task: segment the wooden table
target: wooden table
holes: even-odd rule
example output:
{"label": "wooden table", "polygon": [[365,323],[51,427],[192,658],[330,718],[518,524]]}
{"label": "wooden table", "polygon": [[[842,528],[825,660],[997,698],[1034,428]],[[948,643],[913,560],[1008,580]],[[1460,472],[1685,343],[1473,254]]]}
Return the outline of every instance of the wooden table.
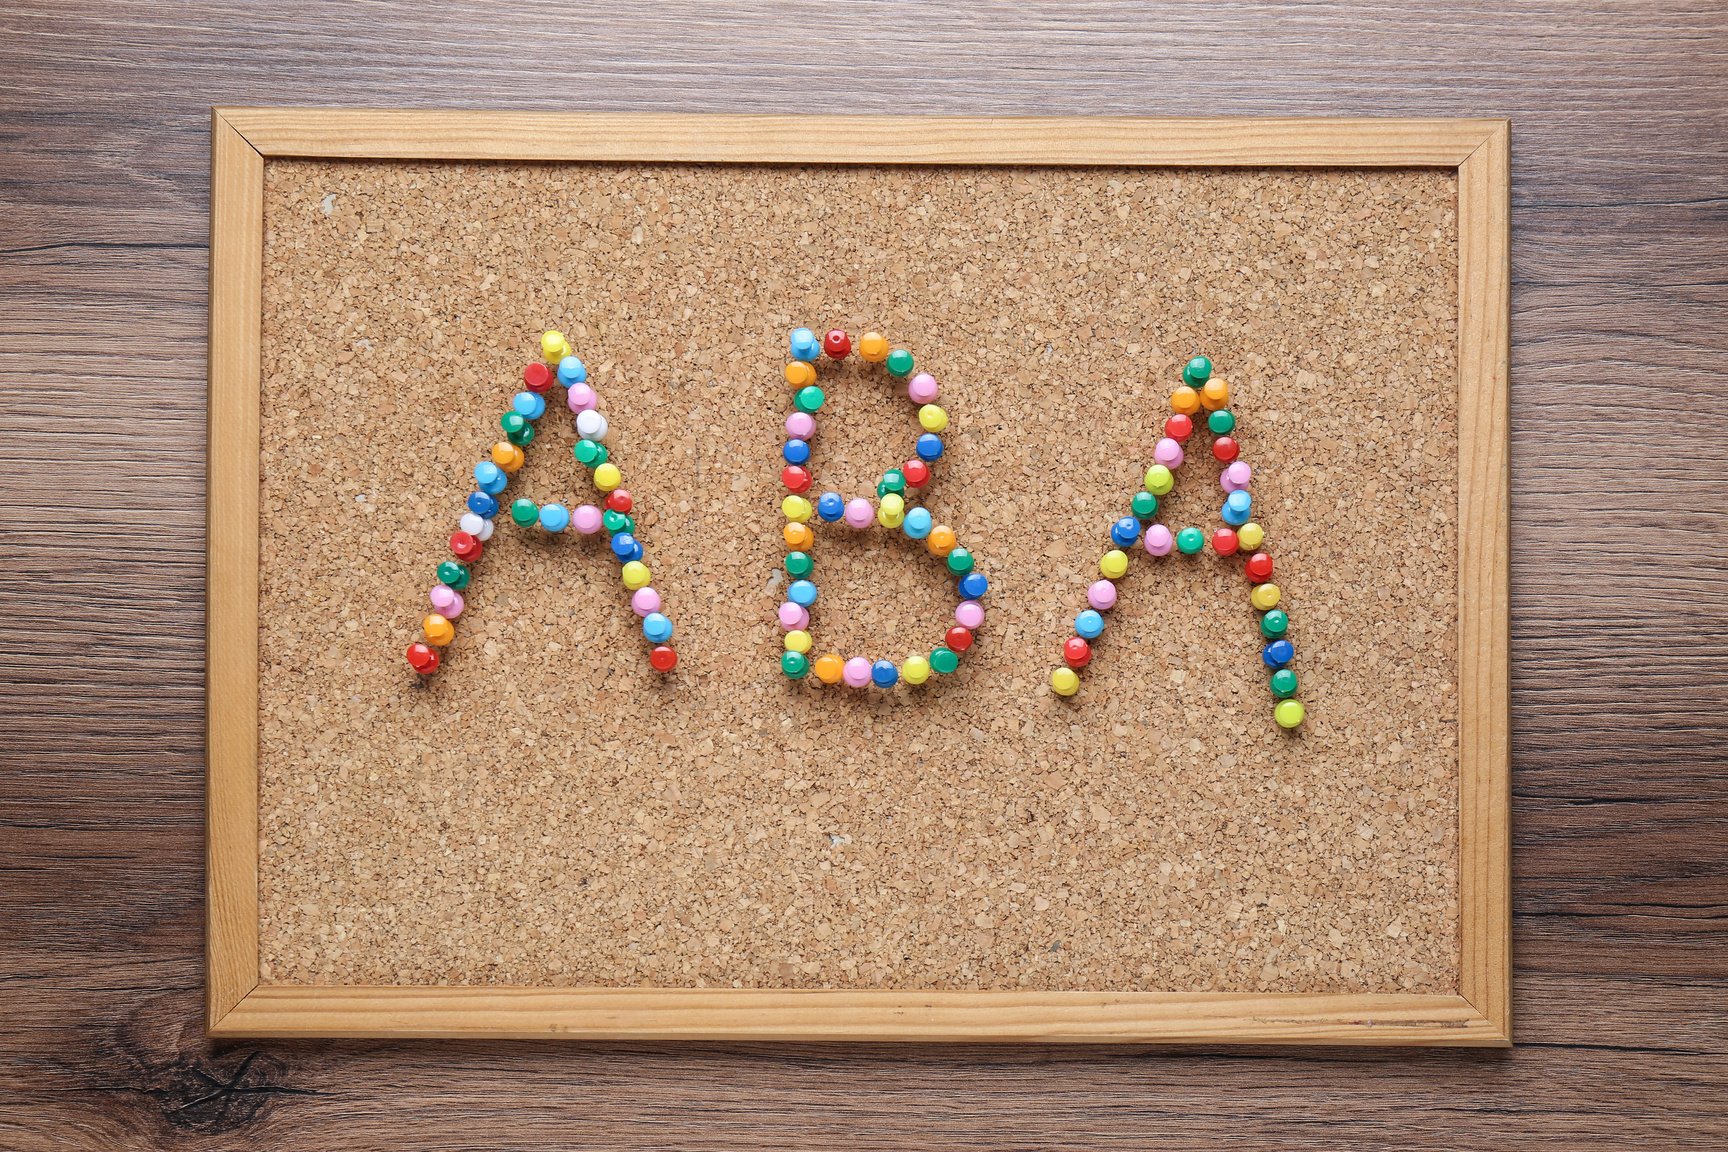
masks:
{"label": "wooden table", "polygon": [[[103,2],[0,6],[0,901],[0,1146],[8,1149],[676,1147],[1165,1147],[1594,1147],[1728,1147],[1728,609],[1720,574],[1728,513],[1728,11],[1713,5],[1625,5],[1609,16],[1554,6],[1259,6],[1026,5],[988,15],[964,5],[741,4],[724,15],[693,3],[516,4],[478,19],[478,6]],[[203,502],[209,105],[291,104],[758,111],[1512,116],[1514,123],[1514,711],[1517,1043],[1513,1052],[1227,1051],[355,1043],[209,1045],[202,1036]]]}

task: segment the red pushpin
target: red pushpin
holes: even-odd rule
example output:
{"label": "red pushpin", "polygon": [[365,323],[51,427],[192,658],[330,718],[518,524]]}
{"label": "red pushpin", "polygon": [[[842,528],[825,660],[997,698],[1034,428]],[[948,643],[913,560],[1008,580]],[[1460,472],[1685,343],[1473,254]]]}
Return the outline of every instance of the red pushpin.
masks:
{"label": "red pushpin", "polygon": [[483,550],[481,542],[473,535],[465,531],[458,531],[451,536],[449,541],[452,553],[460,560],[466,563],[478,560]]}
{"label": "red pushpin", "polygon": [[811,487],[812,477],[808,469],[798,465],[787,465],[782,470],[781,476],[784,486],[793,493],[803,493]]}
{"label": "red pushpin", "polygon": [[415,642],[406,649],[406,660],[416,673],[427,677],[437,670],[440,662],[439,655],[435,649],[423,643]]}
{"label": "red pushpin", "polygon": [[1083,638],[1076,635],[1067,639],[1064,644],[1063,657],[1069,667],[1076,669],[1086,666],[1092,658],[1092,653],[1089,643]]}
{"label": "red pushpin", "polygon": [[672,647],[665,645],[655,646],[650,653],[650,664],[656,670],[662,672],[669,672],[676,666],[678,657],[676,652]]}
{"label": "red pushpin", "polygon": [[849,355],[852,349],[852,340],[844,330],[836,328],[828,331],[823,338],[823,350],[831,359],[840,360]]}
{"label": "red pushpin", "polygon": [[964,627],[956,625],[948,629],[945,635],[945,645],[956,653],[965,652],[970,648],[974,641],[973,633]]}
{"label": "red pushpin", "polygon": [[524,383],[528,389],[536,393],[542,393],[548,390],[552,385],[554,378],[552,371],[546,363],[536,361],[527,365],[524,369],[523,374]]}
{"label": "red pushpin", "polygon": [[1264,583],[1270,580],[1273,572],[1273,561],[1269,554],[1262,552],[1256,552],[1246,563],[1246,573],[1250,581],[1256,584]]}

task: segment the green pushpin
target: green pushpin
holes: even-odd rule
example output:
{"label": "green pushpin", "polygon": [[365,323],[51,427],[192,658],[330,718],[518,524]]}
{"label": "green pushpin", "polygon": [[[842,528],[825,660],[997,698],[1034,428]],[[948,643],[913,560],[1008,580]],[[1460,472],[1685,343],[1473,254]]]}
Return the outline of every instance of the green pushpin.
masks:
{"label": "green pushpin", "polygon": [[890,352],[886,360],[886,367],[891,376],[903,377],[913,372],[914,360],[912,354],[904,349],[896,349]]}
{"label": "green pushpin", "polygon": [[1298,680],[1295,672],[1287,668],[1276,671],[1271,678],[1271,689],[1275,697],[1282,699],[1293,696],[1298,689]]}
{"label": "green pushpin", "polygon": [[1216,434],[1227,434],[1233,431],[1236,425],[1236,419],[1231,411],[1227,409],[1220,409],[1209,414],[1207,421],[1209,430]]}
{"label": "green pushpin", "polygon": [[878,483],[877,492],[879,497],[891,493],[903,493],[906,488],[906,480],[903,472],[898,469],[891,469],[884,473],[882,480]]}
{"label": "green pushpin", "polygon": [[1204,544],[1204,534],[1198,527],[1185,527],[1178,532],[1176,538],[1176,546],[1183,555],[1193,555],[1199,552]]}
{"label": "green pushpin", "polygon": [[520,526],[527,526],[536,522],[539,517],[539,508],[535,502],[526,498],[519,498],[511,504],[511,516],[513,521]]}
{"label": "green pushpin", "polygon": [[813,561],[810,554],[802,551],[792,551],[785,556],[785,566],[787,573],[796,579],[807,577],[813,570]]}
{"label": "green pushpin", "polygon": [[820,387],[813,385],[808,385],[798,391],[795,396],[794,403],[799,410],[808,413],[813,414],[821,408],[825,400],[825,395]]}
{"label": "green pushpin", "polygon": [[1210,378],[1213,369],[1212,362],[1206,356],[1196,356],[1188,362],[1182,373],[1184,382],[1196,388],[1203,384]]}
{"label": "green pushpin", "polygon": [[796,680],[805,677],[809,670],[809,663],[807,657],[803,654],[795,651],[787,650],[782,654],[780,663],[782,672],[789,678]]}
{"label": "green pushpin", "polygon": [[958,667],[959,659],[957,653],[945,646],[935,648],[931,653],[929,660],[931,668],[937,673],[946,675],[952,673]]}
{"label": "green pushpin", "polygon": [[1264,637],[1273,640],[1280,638],[1286,633],[1288,626],[1288,617],[1282,609],[1273,609],[1262,616],[1260,623],[1260,629]]}
{"label": "green pushpin", "polygon": [[590,468],[595,468],[605,460],[605,450],[603,446],[594,441],[580,440],[573,447],[574,456],[581,463]]}
{"label": "green pushpin", "polygon": [[1143,490],[1134,494],[1131,503],[1131,510],[1134,516],[1142,520],[1148,519],[1155,515],[1158,507],[1157,497],[1150,492]]}
{"label": "green pushpin", "polygon": [[954,575],[964,575],[972,570],[974,565],[974,559],[970,551],[962,547],[955,547],[947,556],[947,566]]}
{"label": "green pushpin", "polygon": [[459,561],[448,560],[439,564],[437,571],[437,576],[440,583],[444,584],[457,591],[464,589],[470,581],[470,572],[467,566]]}

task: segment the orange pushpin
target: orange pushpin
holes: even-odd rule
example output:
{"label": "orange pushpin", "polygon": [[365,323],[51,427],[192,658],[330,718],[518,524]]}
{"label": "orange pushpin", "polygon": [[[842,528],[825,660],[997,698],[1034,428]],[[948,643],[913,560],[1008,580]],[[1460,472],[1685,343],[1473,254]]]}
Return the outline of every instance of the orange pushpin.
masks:
{"label": "orange pushpin", "polygon": [[438,647],[447,646],[454,639],[454,628],[450,620],[439,614],[429,614],[423,619],[422,628],[426,643]]}
{"label": "orange pushpin", "polygon": [[1199,402],[1208,412],[1221,410],[1228,405],[1230,396],[1228,385],[1222,378],[1214,377],[1204,383],[1199,392]]}

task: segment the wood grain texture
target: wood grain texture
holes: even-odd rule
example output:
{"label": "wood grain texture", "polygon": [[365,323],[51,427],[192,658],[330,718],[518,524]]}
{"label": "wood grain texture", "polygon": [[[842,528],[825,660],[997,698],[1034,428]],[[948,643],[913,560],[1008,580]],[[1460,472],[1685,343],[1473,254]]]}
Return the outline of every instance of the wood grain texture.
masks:
{"label": "wood grain texture", "polygon": [[207,759],[222,770],[209,773],[206,808],[208,1014],[213,1021],[227,1014],[258,983],[258,713],[259,411],[264,159],[218,114],[213,116],[209,355],[212,381],[222,385],[210,388],[207,498],[209,507],[207,640],[208,694]]}
{"label": "wood grain texture", "polygon": [[[881,5],[554,5],[529,1],[496,12],[425,5],[199,4],[5,5],[0,40],[0,538],[9,546],[0,625],[0,1147],[24,1149],[666,1147],[1171,1147],[1596,1148],[1721,1146],[1728,1046],[1724,727],[1728,625],[1711,546],[1728,524],[1728,381],[1727,250],[1728,33],[1718,4],[1627,4],[1596,13],[1565,5],[1020,5],[1011,11]],[[351,1042],[208,1043],[202,1036],[205,334],[209,105],[294,103],[590,109],[1041,114],[1507,116],[1514,119],[1511,656],[1517,1049],[1509,1053],[1060,1050]]]}
{"label": "wood grain texture", "polygon": [[217,113],[266,158],[802,163],[1031,165],[1046,164],[1223,166],[1273,164],[1393,166],[1456,166],[1468,158],[1495,127],[1493,121],[1383,119],[1249,119],[1088,117],[1083,131],[1065,117],[921,117],[914,132],[894,116],[812,116],[711,115],[698,122],[677,114],[439,112],[434,118],[411,110],[318,110],[275,108],[227,108]]}
{"label": "wood grain texture", "polygon": [[676,1040],[797,1040],[1085,1043],[1131,1042],[1154,1038],[1161,1043],[1239,1043],[1245,1035],[1262,1044],[1344,1044],[1505,1047],[1506,1033],[1461,995],[1294,995],[1277,993],[899,992],[732,989],[312,986],[262,985],[211,1026],[212,1035],[234,1038],[403,1037]]}
{"label": "wood grain texture", "polygon": [[1509,618],[1508,412],[1510,254],[1508,247],[1510,128],[1502,123],[1458,168],[1459,235],[1460,625],[1460,993],[1504,1035],[1511,1035],[1510,875]]}

